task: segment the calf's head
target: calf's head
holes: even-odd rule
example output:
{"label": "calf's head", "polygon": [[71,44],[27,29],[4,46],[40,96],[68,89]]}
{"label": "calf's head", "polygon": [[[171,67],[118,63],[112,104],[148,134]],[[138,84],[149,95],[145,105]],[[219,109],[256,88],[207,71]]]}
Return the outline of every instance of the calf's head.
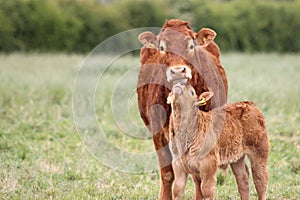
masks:
{"label": "calf's head", "polygon": [[204,92],[198,97],[195,90],[191,85],[186,83],[179,82],[175,84],[174,84],[172,88],[172,90],[169,94],[167,101],[168,104],[175,104],[180,107],[184,109],[189,109],[195,107],[201,106],[207,104],[205,103],[213,97],[213,93],[211,92]]}

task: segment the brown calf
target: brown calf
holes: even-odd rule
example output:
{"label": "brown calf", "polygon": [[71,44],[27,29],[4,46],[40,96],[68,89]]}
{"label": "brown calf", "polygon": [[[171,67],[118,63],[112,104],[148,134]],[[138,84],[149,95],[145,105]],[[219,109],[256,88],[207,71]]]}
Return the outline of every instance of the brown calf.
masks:
{"label": "brown calf", "polygon": [[[212,97],[214,93],[208,92],[201,93],[199,100],[193,87],[182,83],[176,83],[173,87],[167,102],[171,103],[172,111],[170,122],[170,134],[171,148],[174,158],[173,164],[172,164],[175,176],[174,192],[174,200],[179,199],[183,194],[186,181],[188,174],[192,174],[195,186],[195,199],[214,199],[214,195],[217,170],[219,166],[230,164],[236,179],[241,199],[249,199],[249,173],[247,165],[245,163],[245,155],[250,159],[253,178],[259,200],[265,200],[266,196],[268,177],[267,168],[268,156],[270,148],[265,121],[263,115],[255,106],[252,102],[242,102],[226,105],[215,109],[209,112],[204,112],[198,109],[199,103],[202,104]],[[210,143],[216,144],[210,148],[208,153],[203,154],[200,147],[204,144],[205,138],[210,138]]]}

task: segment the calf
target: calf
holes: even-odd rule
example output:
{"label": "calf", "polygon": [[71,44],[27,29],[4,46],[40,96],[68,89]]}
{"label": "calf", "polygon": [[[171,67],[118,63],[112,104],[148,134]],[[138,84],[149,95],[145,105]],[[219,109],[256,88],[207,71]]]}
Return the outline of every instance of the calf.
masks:
{"label": "calf", "polygon": [[[195,186],[195,199],[213,199],[215,190],[217,170],[218,167],[230,164],[236,179],[241,199],[249,199],[249,173],[247,165],[245,163],[245,155],[250,159],[253,179],[258,196],[260,200],[266,199],[266,195],[268,178],[267,168],[268,156],[270,148],[265,121],[263,115],[255,106],[252,102],[240,102],[219,107],[208,112],[204,112],[198,109],[199,105],[202,105],[213,96],[212,92],[203,92],[198,99],[196,94],[194,88],[187,83],[177,83],[173,87],[168,99],[172,109],[170,120],[170,143],[173,156],[173,161],[172,165],[175,177],[175,181],[173,193],[174,199],[178,199],[183,195],[188,173],[192,175]],[[207,145],[211,148],[205,155],[201,151],[201,146],[205,145],[205,141],[215,145]],[[205,137],[209,137],[208,141]]]}

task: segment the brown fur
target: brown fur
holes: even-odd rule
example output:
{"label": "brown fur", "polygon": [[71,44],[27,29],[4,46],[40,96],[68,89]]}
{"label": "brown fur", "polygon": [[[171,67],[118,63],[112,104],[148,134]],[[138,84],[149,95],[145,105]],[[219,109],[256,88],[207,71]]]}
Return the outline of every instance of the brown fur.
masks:
{"label": "brown fur", "polygon": [[[242,199],[249,199],[249,172],[244,160],[246,155],[250,159],[254,183],[260,200],[266,199],[267,181],[268,181],[267,164],[268,156],[270,148],[265,121],[263,115],[255,106],[252,102],[240,102],[223,106],[208,112],[199,111],[198,107],[194,105],[197,101],[197,96],[189,93],[194,90],[190,85],[186,86],[181,85],[182,94],[172,94],[172,112],[170,122],[170,131],[171,149],[176,159],[173,163],[173,167],[175,176],[174,195],[175,199],[179,199],[183,194],[187,175],[192,174],[195,185],[195,199],[213,199],[216,182],[216,174],[218,166],[222,166],[230,164],[237,181],[238,189]],[[207,135],[218,135],[213,142],[215,145],[207,155],[201,155],[201,148]]]}
{"label": "brown fur", "polygon": [[[145,124],[153,135],[153,140],[155,148],[157,152],[161,176],[161,185],[159,199],[172,199],[172,184],[174,179],[172,165],[171,166],[172,158],[171,153],[168,147],[169,125],[169,119],[171,111],[170,105],[167,104],[167,98],[170,91],[170,85],[167,81],[165,73],[168,68],[177,65],[183,65],[192,69],[192,79],[188,81],[196,88],[197,93],[212,90],[216,95],[214,102],[208,102],[206,106],[202,106],[201,109],[207,111],[218,106],[225,104],[227,100],[227,94],[228,88],[225,70],[220,68],[213,54],[199,44],[195,44],[195,50],[187,52],[187,41],[194,40],[196,35],[191,29],[188,22],[177,20],[169,20],[164,24],[162,29],[157,37],[149,32],[140,34],[139,39],[144,45],[140,53],[141,67],[139,73],[137,91],[139,112]],[[158,45],[161,40],[168,41],[168,47],[165,52],[160,51]]]}
{"label": "brown fur", "polygon": [[[210,53],[212,58],[214,59],[221,74],[225,74],[225,70],[220,61],[220,50],[218,45],[214,42],[214,38],[217,36],[216,32],[211,29],[207,28],[202,28],[196,35],[196,39],[199,44],[201,45]],[[228,87],[228,84],[227,79],[225,79],[223,78],[227,76],[222,76],[225,87]]]}

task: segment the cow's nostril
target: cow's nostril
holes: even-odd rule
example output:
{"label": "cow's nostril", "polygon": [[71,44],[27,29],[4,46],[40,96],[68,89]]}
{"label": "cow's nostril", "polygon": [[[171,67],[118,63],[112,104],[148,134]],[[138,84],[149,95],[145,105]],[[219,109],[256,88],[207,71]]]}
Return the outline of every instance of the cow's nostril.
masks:
{"label": "cow's nostril", "polygon": [[185,73],[186,72],[186,68],[185,67],[182,69],[182,73]]}
{"label": "cow's nostril", "polygon": [[171,73],[174,74],[175,74],[175,72],[172,68],[171,70]]}

